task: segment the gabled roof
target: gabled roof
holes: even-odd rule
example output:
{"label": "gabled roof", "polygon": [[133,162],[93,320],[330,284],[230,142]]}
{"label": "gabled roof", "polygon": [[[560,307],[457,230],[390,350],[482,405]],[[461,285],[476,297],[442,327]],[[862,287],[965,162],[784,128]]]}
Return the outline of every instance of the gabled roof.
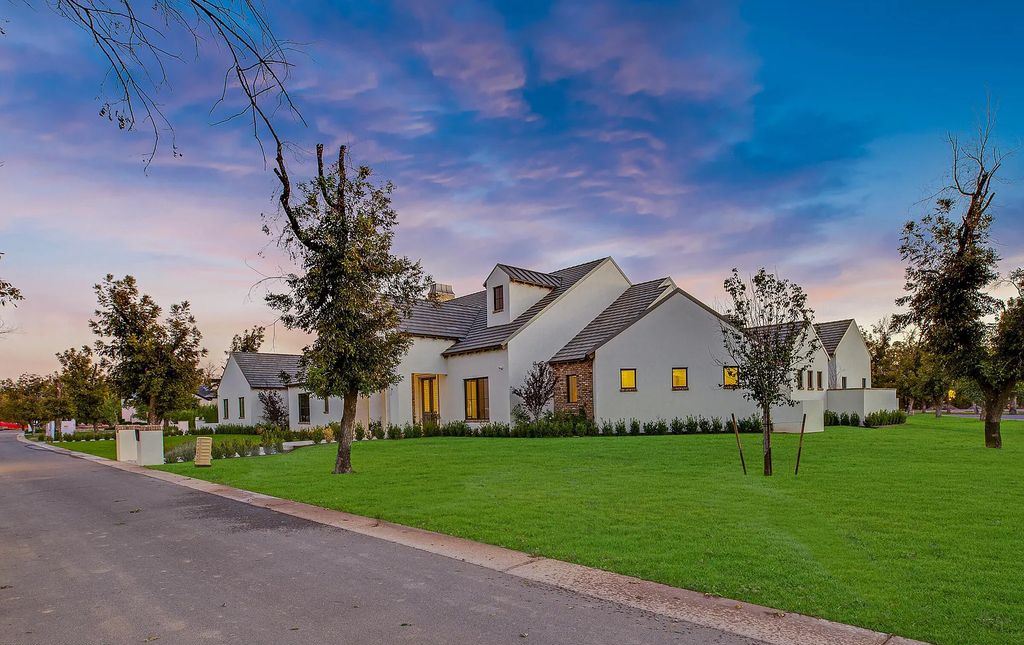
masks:
{"label": "gabled roof", "polygon": [[208,401],[212,400],[217,398],[217,394],[216,390],[209,386],[204,384],[205,385],[200,385],[195,394],[198,397]]}
{"label": "gabled roof", "polygon": [[284,388],[288,385],[282,377],[282,373],[287,374],[290,382],[299,378],[299,367],[300,355],[251,352],[233,352],[229,355],[234,359],[252,389]]}
{"label": "gabled roof", "polygon": [[509,277],[512,281],[541,287],[554,288],[560,285],[561,278],[556,275],[544,273],[500,263],[495,267],[502,269]]}
{"label": "gabled roof", "polygon": [[850,327],[854,322],[853,318],[814,324],[819,337],[829,356],[834,356],[838,346]]}
{"label": "gabled roof", "polygon": [[668,277],[629,286],[624,292],[549,360],[553,363],[583,360],[605,343],[636,322],[666,289],[666,283],[672,284]]}
{"label": "gabled roof", "polygon": [[558,279],[558,285],[546,294],[537,302],[509,323],[487,327],[486,308],[481,309],[481,314],[476,318],[465,336],[443,353],[445,357],[459,354],[500,348],[509,338],[528,323],[549,305],[608,258],[604,258],[540,275],[549,275]]}
{"label": "gabled roof", "polygon": [[411,335],[435,338],[444,338],[456,340],[465,336],[479,316],[486,316],[486,291],[477,292],[442,302],[421,301],[414,304],[411,316],[400,323],[399,329]]}

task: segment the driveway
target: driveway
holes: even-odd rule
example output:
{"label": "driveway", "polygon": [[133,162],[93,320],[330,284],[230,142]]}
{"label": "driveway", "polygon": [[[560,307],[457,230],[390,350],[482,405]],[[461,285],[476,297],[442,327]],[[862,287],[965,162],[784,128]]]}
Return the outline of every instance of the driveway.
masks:
{"label": "driveway", "polygon": [[22,444],[12,432],[0,433],[0,643],[293,643],[584,643],[588,644],[673,643],[739,645],[754,641],[550,587],[433,554],[319,524]]}

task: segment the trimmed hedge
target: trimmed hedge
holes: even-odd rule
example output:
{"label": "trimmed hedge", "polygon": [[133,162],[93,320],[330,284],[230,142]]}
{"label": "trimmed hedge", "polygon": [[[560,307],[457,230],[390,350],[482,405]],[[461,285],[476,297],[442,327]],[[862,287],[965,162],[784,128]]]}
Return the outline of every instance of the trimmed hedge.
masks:
{"label": "trimmed hedge", "polygon": [[907,419],[906,413],[900,410],[883,410],[867,414],[864,420],[864,425],[868,427],[876,427],[892,425],[898,425],[906,423]]}

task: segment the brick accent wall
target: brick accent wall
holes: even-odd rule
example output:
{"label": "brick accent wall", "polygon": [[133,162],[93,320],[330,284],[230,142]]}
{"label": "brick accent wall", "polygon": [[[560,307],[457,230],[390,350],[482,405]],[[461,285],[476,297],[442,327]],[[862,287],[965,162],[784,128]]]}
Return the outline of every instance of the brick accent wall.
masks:
{"label": "brick accent wall", "polygon": [[[592,359],[568,363],[557,363],[552,365],[555,376],[554,412],[577,412],[582,410],[588,418],[593,419],[594,411],[593,384],[593,364]],[[578,402],[570,404],[568,400],[567,375],[577,375]]]}

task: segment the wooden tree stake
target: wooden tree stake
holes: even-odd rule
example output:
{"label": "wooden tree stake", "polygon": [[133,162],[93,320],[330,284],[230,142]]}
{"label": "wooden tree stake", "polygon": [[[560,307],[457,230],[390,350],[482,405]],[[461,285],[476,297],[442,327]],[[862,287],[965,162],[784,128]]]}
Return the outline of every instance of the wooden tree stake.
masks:
{"label": "wooden tree stake", "polygon": [[735,414],[732,414],[732,424],[736,440],[742,467],[744,475],[748,474],[747,473],[746,466],[739,433],[738,426],[736,419]]}
{"label": "wooden tree stake", "polygon": [[797,454],[795,471],[794,476],[798,475],[803,442],[804,437],[804,433],[807,415],[804,413],[802,420],[800,435],[798,446],[798,452]]}

